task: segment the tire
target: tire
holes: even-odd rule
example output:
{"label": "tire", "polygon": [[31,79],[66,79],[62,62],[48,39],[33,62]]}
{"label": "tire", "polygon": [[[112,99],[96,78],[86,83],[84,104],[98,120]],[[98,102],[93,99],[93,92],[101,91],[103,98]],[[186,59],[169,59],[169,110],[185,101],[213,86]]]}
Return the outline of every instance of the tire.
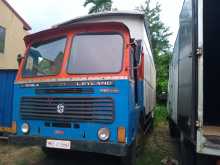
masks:
{"label": "tire", "polygon": [[136,145],[135,140],[132,145],[130,147],[126,156],[120,158],[120,165],[136,165]]}
{"label": "tire", "polygon": [[174,122],[170,119],[168,119],[169,127],[169,133],[172,138],[180,138],[180,134],[179,130]]}
{"label": "tire", "polygon": [[145,122],[145,117],[143,113],[143,111],[140,115],[139,120],[139,129],[142,129],[144,133],[145,127],[146,129]]}
{"label": "tire", "polygon": [[144,134],[151,134],[153,132],[154,128],[154,118],[152,117],[152,113],[151,115],[150,113],[151,117],[144,116],[144,115],[145,114],[141,113],[139,121],[140,125],[144,132]]}
{"label": "tire", "polygon": [[150,126],[149,130],[149,134],[152,134],[154,130],[154,118],[151,118]]}
{"label": "tire", "polygon": [[183,134],[181,132],[180,145],[180,152],[179,159],[180,165],[196,165],[196,150],[195,145],[190,142],[189,140],[185,139]]}

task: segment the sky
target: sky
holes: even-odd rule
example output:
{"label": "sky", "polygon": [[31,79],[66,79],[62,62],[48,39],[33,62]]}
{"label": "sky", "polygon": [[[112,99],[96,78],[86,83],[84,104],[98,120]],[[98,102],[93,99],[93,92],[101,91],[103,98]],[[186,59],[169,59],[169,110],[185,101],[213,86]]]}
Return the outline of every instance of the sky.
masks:
{"label": "sky", "polygon": [[[83,6],[84,0],[7,0],[11,5],[26,21],[32,28],[31,34],[32,33],[51,27],[53,25],[69,20],[79,16],[86,15],[88,12],[89,6],[85,8]],[[157,0],[161,5],[162,10],[161,15],[161,19],[166,26],[170,27],[170,31],[174,34],[169,38],[171,44],[173,44],[175,40],[178,29],[179,23],[179,19],[178,21],[180,11],[182,6],[183,0]],[[113,0],[113,8],[117,8],[119,10],[133,10],[140,5],[144,4],[145,0]],[[156,1],[152,0],[150,1]]]}

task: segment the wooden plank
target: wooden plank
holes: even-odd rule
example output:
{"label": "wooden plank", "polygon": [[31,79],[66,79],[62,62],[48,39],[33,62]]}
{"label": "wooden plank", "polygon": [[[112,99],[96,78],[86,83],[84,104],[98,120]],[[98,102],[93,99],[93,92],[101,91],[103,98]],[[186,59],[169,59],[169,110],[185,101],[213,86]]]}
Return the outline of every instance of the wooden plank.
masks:
{"label": "wooden plank", "polygon": [[220,127],[216,126],[206,126],[203,128],[203,132],[204,136],[219,136],[220,138]]}

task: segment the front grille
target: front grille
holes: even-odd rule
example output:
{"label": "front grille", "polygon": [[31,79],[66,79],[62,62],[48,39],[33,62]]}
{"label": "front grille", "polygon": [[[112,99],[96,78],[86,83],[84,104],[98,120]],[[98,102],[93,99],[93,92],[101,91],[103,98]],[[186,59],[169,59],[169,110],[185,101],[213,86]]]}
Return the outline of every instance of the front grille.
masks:
{"label": "front grille", "polygon": [[36,94],[90,94],[94,93],[94,92],[93,88],[70,88],[58,89],[54,88],[56,89],[51,88],[53,89],[38,89],[34,90],[36,91]]}
{"label": "front grille", "polygon": [[[39,120],[54,121],[69,122],[79,121],[100,122],[111,123],[114,119],[114,100],[110,97],[22,97],[20,103],[20,114],[22,119],[27,120]],[[58,104],[64,106],[64,112],[60,113]]]}

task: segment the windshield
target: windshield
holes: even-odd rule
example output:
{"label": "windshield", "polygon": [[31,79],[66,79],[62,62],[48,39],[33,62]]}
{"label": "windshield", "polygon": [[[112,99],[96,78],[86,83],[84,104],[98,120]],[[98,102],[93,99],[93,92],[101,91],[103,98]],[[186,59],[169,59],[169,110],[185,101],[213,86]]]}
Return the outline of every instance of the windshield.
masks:
{"label": "windshield", "polygon": [[35,44],[32,45],[29,50],[27,56],[24,68],[23,69],[23,77],[31,77],[42,76],[55,75],[59,73],[60,71],[63,58],[66,40],[67,39],[63,37],[61,38],[54,39],[46,42],[42,42]]}
{"label": "windshield", "polygon": [[68,73],[73,74],[79,74],[102,73],[111,73],[118,72],[120,71],[122,67],[123,51],[123,39],[121,35],[112,33],[113,34],[83,34],[75,36],[73,40],[73,44],[71,49],[71,53],[68,65]]}

